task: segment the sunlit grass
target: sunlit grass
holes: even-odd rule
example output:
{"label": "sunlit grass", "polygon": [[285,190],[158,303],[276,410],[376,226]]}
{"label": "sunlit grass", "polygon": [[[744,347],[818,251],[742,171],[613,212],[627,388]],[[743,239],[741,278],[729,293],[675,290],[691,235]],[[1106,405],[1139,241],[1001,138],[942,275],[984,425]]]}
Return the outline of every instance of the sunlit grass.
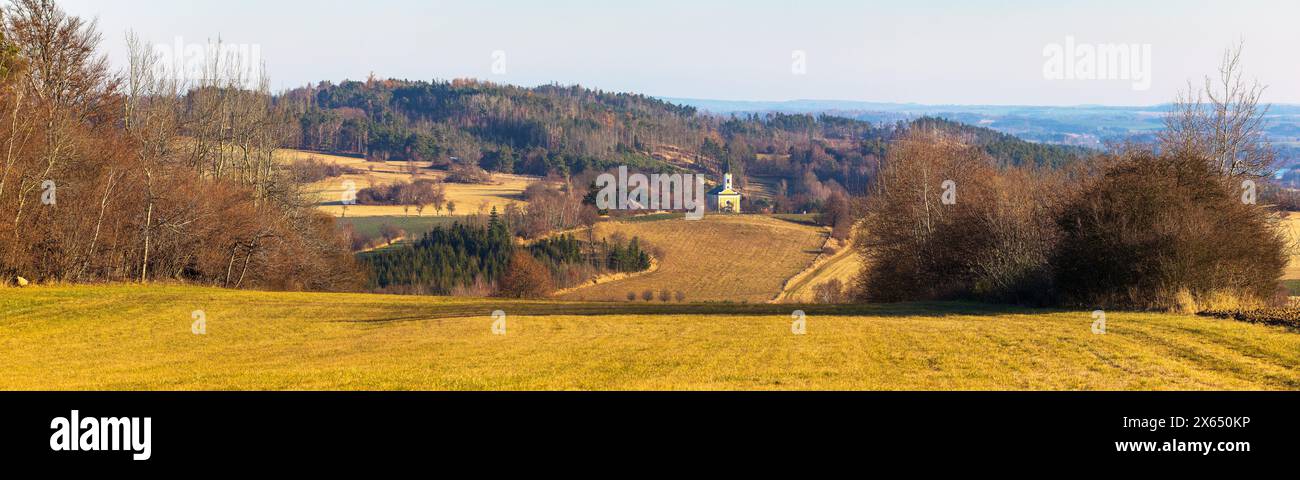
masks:
{"label": "sunlit grass", "polygon": [[819,228],[761,215],[707,215],[701,220],[638,218],[628,221],[603,222],[596,225],[596,238],[607,238],[619,233],[630,239],[636,237],[656,251],[659,268],[654,272],[608,283],[573,290],[562,297],[572,300],[626,301],[628,293],[640,294],[648,290],[658,293],[664,290],[683,293],[688,301],[719,301],[730,300],[762,303],[774,300],[782,291],[786,281],[809,266],[820,253],[826,234]]}
{"label": "sunlit grass", "polygon": [[[336,216],[356,217],[392,217],[417,215],[415,211],[399,205],[352,205],[347,207],[345,212],[341,202],[349,185],[359,189],[402,182],[413,181],[407,170],[408,164],[404,161],[371,162],[361,158],[285,149],[278,152],[280,158],[286,162],[312,159],[353,168],[358,172],[320,181],[308,188],[319,197],[321,210]],[[501,210],[511,203],[523,204],[523,193],[528,185],[541,179],[527,176],[496,174],[491,184],[471,184],[445,183],[446,201],[455,202],[459,214],[487,213],[493,208]],[[427,169],[429,162],[416,162],[422,179],[442,179],[446,177],[446,172]],[[435,215],[434,209],[428,208],[423,215]]]}
{"label": "sunlit grass", "polygon": [[862,269],[861,255],[850,245],[841,249],[833,255],[821,260],[810,269],[793,278],[788,284],[778,300],[784,303],[815,302],[815,287],[834,280],[840,281],[843,286],[852,286]]}
{"label": "sunlit grass", "polygon": [[[870,307],[809,308],[808,336],[791,335],[789,307],[769,305],[619,305],[542,302],[521,303],[420,297],[246,292],[175,286],[158,287],[106,286],[0,290],[0,390],[128,390],[248,389],[263,390],[463,390],[783,389],[966,390],[1300,389],[1300,334],[1237,322],[1173,315],[1111,312],[1106,336],[1093,335],[1088,312],[1048,312],[947,304]],[[507,335],[492,335],[492,310],[507,311]],[[208,335],[191,334],[192,311],[205,312]]]}
{"label": "sunlit grass", "polygon": [[[1288,214],[1282,221],[1282,227],[1289,241],[1288,245],[1289,263],[1285,271],[1283,279],[1288,280],[1300,280],[1300,213],[1293,212]],[[1292,290],[1293,296],[1297,290]]]}

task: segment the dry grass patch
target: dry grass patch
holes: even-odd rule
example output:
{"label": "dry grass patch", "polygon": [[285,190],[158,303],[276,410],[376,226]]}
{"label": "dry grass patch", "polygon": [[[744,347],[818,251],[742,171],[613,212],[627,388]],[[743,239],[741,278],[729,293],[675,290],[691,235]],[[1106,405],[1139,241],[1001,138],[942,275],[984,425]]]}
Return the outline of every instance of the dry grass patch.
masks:
{"label": "dry grass patch", "polygon": [[[1282,329],[1234,321],[1149,313],[1110,312],[1107,336],[1092,335],[1089,312],[1047,312],[945,304],[862,308],[837,314],[809,309],[808,336],[790,334],[790,315],[768,306],[703,305],[659,314],[620,305],[595,305],[338,294],[265,293],[169,286],[0,288],[0,389],[7,390],[685,390],[1247,390],[1300,388],[1300,335]],[[508,311],[508,335],[492,335],[490,311]],[[192,310],[206,311],[208,335],[198,337],[190,332]]]}
{"label": "dry grass patch", "polygon": [[861,271],[863,263],[860,254],[850,246],[841,249],[831,257],[818,265],[811,271],[794,278],[780,296],[779,301],[786,303],[814,303],[814,287],[835,280],[846,286],[852,285]]}
{"label": "dry grass patch", "polygon": [[1283,277],[1284,280],[1300,280],[1300,247],[1300,217],[1300,213],[1295,212],[1291,212],[1282,221],[1283,230],[1287,233],[1287,237],[1290,241],[1290,260]]}
{"label": "dry grass patch", "polygon": [[640,294],[646,290],[684,292],[688,301],[768,302],[780,294],[786,281],[807,267],[817,256],[826,236],[820,229],[759,215],[728,216],[724,215],[707,215],[702,221],[689,221],[677,218],[655,221],[627,221],[600,223],[596,227],[597,238],[606,238],[617,232],[629,238],[639,237],[654,250],[661,250],[660,269],[649,274],[571,291],[562,297],[567,300],[626,301],[628,292]]}
{"label": "dry grass patch", "polygon": [[[395,183],[413,179],[407,171],[408,164],[404,161],[369,162],[361,158],[331,155],[293,150],[282,150],[281,155],[284,161],[304,160],[313,158],[326,162],[354,168],[361,172],[328,179],[309,186],[318,196],[321,210],[336,216],[344,215],[341,200],[346,189],[345,182],[352,181],[358,189]],[[457,204],[457,214],[487,213],[492,208],[502,209],[510,203],[524,204],[522,195],[527,186],[541,180],[535,177],[495,174],[491,184],[469,184],[447,183],[445,187],[447,200]],[[353,217],[399,216],[408,214],[402,206],[385,206],[353,205],[346,208],[346,216]],[[444,180],[447,172],[427,170],[429,162],[415,162],[416,166],[421,168],[420,178]]]}

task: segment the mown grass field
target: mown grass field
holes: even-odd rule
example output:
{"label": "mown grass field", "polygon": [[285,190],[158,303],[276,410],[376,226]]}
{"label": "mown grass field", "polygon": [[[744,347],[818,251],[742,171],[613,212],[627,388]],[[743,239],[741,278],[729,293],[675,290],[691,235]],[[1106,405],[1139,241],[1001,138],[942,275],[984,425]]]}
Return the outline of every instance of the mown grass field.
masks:
{"label": "mown grass field", "polygon": [[[364,159],[293,150],[281,150],[281,157],[286,161],[313,159],[354,168],[362,172],[325,180],[309,187],[319,196],[320,209],[336,216],[342,216],[344,212],[341,202],[346,188],[344,182],[351,181],[359,189],[411,180],[411,176],[404,171],[408,164],[403,161],[379,162],[369,162]],[[461,215],[477,213],[481,210],[486,213],[493,207],[500,209],[511,203],[524,203],[522,195],[528,185],[539,180],[533,177],[499,174],[494,176],[494,183],[477,185],[449,183],[445,184],[447,200],[457,204],[456,213]],[[415,215],[414,211],[408,212],[401,206],[383,206],[351,205],[346,208],[346,217],[398,217]],[[421,178],[441,179],[446,176],[445,172],[427,170],[428,162],[415,162],[421,169]],[[423,215],[430,216],[434,214],[433,208],[427,208]]]}
{"label": "mown grass field", "polygon": [[725,301],[760,303],[774,300],[783,289],[784,283],[812,263],[825,240],[825,234],[817,227],[760,215],[707,215],[700,221],[690,221],[670,216],[652,220],[640,219],[600,223],[596,225],[596,238],[606,238],[618,231],[628,238],[638,237],[652,247],[662,250],[658,271],[622,280],[574,290],[561,297],[567,300],[603,301],[627,301],[628,292],[642,293],[646,290],[682,292],[690,302]]}
{"label": "mown grass field", "polygon": [[[1231,321],[1174,315],[1110,312],[1107,335],[1092,335],[1090,313],[1020,310],[956,304],[808,308],[808,335],[792,335],[790,307],[774,305],[647,305],[575,304],[341,294],[264,293],[177,286],[95,286],[0,290],[0,389],[9,390],[645,390],[1097,390],[1300,389],[1300,333]],[[492,335],[490,311],[507,311],[506,335]],[[191,333],[194,310],[205,312],[207,335]]]}
{"label": "mown grass field", "polygon": [[815,302],[814,287],[835,280],[840,281],[844,286],[852,285],[860,273],[863,265],[861,257],[850,245],[842,249],[832,256],[817,264],[811,269],[792,279],[777,301],[788,303],[811,303]]}
{"label": "mown grass field", "polygon": [[1291,289],[1292,295],[1300,296],[1300,213],[1291,212],[1283,221],[1283,227],[1291,242],[1288,246],[1290,250],[1290,261],[1283,278],[1284,283]]}
{"label": "mown grass field", "polygon": [[358,217],[350,217],[336,219],[339,224],[350,224],[356,232],[371,237],[379,237],[382,226],[386,224],[406,231],[409,237],[414,239],[438,226],[449,226],[458,221],[463,221],[465,217],[455,216],[443,216],[437,217],[425,215],[425,216]]}

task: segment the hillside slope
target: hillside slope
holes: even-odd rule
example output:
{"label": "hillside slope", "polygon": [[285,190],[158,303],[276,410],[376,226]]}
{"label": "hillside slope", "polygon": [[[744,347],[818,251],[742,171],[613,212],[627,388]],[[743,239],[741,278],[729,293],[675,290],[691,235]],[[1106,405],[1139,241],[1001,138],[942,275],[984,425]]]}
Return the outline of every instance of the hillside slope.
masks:
{"label": "hillside slope", "polygon": [[[352,186],[358,190],[374,186],[380,186],[412,181],[412,176],[406,172],[407,162],[369,162],[361,158],[286,149],[278,153],[283,162],[306,160],[315,160],[353,169],[357,172],[321,181],[309,186],[309,190],[317,195],[320,209],[335,216],[344,215],[342,202],[347,186]],[[528,185],[542,179],[528,176],[496,174],[491,184],[469,184],[446,182],[444,186],[447,201],[456,202],[459,214],[485,212],[494,207],[500,209],[511,203],[524,204],[523,193]],[[381,217],[416,216],[415,212],[398,205],[351,205],[346,208],[346,217]],[[429,169],[429,162],[413,162],[419,169],[421,179],[444,180],[448,172]],[[424,215],[435,215],[430,208]]]}
{"label": "hillside slope", "polygon": [[678,217],[670,220],[606,222],[596,225],[597,238],[607,237],[617,232],[629,238],[638,237],[653,249],[662,250],[658,270],[648,274],[571,291],[561,297],[568,300],[611,301],[626,302],[628,293],[640,294],[649,289],[657,293],[665,290],[684,293],[688,301],[768,302],[780,293],[785,281],[807,267],[818,254],[826,236],[818,228],[763,216],[746,215],[738,216],[710,215],[699,221],[687,221]]}
{"label": "hillside slope", "polygon": [[841,249],[833,255],[818,262],[808,270],[791,279],[777,301],[783,303],[815,303],[814,288],[820,285],[837,279],[844,286],[851,286],[861,271],[863,263],[857,251],[850,247]]}
{"label": "hillside slope", "polygon": [[[413,390],[657,389],[966,390],[1175,390],[1300,389],[1300,335],[1276,328],[1186,316],[1111,312],[1107,336],[1092,335],[1088,312],[1045,312],[950,304],[861,307],[824,311],[808,307],[808,335],[792,336],[789,307],[774,305],[727,306],[586,305],[366,295],[273,293],[164,286],[103,286],[0,290],[0,390]],[[507,312],[507,335],[492,335],[490,311]],[[194,335],[191,330],[194,310],[203,310],[207,335]]]}
{"label": "hillside slope", "polygon": [[[547,85],[529,88],[474,80],[422,81],[372,79],[362,82],[325,83],[286,92],[277,98],[291,109],[298,120],[297,145],[306,150],[354,153],[376,160],[418,160],[442,166],[466,164],[500,172],[542,176],[608,169],[622,164],[651,171],[686,166],[698,172],[717,173],[730,164],[734,172],[782,176],[794,183],[802,180],[806,171],[813,171],[821,182],[832,180],[853,191],[864,189],[876,157],[882,157],[890,139],[908,127],[907,122],[874,123],[827,115],[769,113],[732,116],[702,115],[695,109],[639,94],[610,92],[575,86]],[[972,139],[1002,163],[1058,165],[1085,152],[1079,149],[1027,142],[986,128],[922,118],[917,128],[942,128]],[[794,162],[760,162],[755,156],[759,153],[807,153]]]}

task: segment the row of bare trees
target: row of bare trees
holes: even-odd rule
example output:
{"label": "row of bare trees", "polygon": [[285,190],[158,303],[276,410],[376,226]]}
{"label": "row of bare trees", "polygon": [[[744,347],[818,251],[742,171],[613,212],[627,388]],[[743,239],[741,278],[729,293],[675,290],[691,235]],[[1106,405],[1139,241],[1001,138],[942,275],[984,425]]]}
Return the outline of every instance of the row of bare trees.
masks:
{"label": "row of bare trees", "polygon": [[415,208],[417,215],[422,216],[425,209],[431,205],[434,209],[436,214],[440,214],[449,203],[446,196],[445,184],[439,181],[427,179],[417,179],[411,182],[400,181],[396,183],[365,188],[357,193],[357,203],[363,205],[401,205],[409,216],[409,209]]}
{"label": "row of bare trees", "polygon": [[332,219],[316,212],[302,194],[300,184],[277,162],[276,151],[288,131],[285,114],[273,101],[261,77],[256,89],[236,56],[208,55],[199,78],[178,78],[146,41],[128,34],[129,65],[124,73],[113,73],[104,57],[97,53],[101,40],[96,24],[65,13],[51,0],[13,0],[3,12],[0,67],[0,150],[4,157],[0,183],[0,276],[62,282],[187,280],[223,286],[289,289],[338,289],[357,284],[357,275],[344,240],[334,231]]}

